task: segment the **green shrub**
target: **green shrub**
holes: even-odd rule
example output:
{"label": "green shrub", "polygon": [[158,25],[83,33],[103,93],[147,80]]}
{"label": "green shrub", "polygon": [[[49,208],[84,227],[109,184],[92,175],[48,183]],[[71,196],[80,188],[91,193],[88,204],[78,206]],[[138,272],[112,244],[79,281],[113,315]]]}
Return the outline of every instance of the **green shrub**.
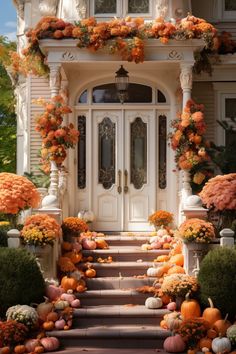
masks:
{"label": "green shrub", "polygon": [[44,280],[34,256],[27,252],[26,250],[22,249],[0,248],[0,315],[5,315],[6,310],[11,306],[19,304],[27,304],[40,302],[42,300],[45,290],[45,285]]}
{"label": "green shrub", "polygon": [[5,221],[0,221],[0,247],[7,247],[7,230],[8,232],[11,228],[9,223]]}
{"label": "green shrub", "polygon": [[220,309],[224,316],[227,312],[232,319],[236,314],[236,303],[235,299],[236,289],[236,250],[224,247],[217,247],[217,248],[209,252],[202,261],[198,277],[198,279],[200,286],[200,296],[201,300],[204,305],[208,305],[208,300],[209,296],[212,299],[215,306]]}

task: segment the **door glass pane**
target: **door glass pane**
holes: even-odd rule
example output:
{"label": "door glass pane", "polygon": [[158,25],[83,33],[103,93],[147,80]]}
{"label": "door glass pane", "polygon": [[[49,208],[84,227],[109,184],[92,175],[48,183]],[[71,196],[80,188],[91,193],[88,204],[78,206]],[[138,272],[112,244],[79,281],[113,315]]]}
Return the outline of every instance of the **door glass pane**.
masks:
{"label": "door glass pane", "polygon": [[116,3],[118,1],[114,0],[94,0],[95,2],[95,6],[94,11],[95,15],[98,14],[115,14],[117,11],[116,6],[117,8]]}
{"label": "door glass pane", "polygon": [[224,9],[226,11],[236,11],[236,4],[235,0],[225,0]]}
{"label": "door glass pane", "polygon": [[[148,86],[139,84],[131,83],[130,82],[128,89],[128,99],[124,102],[129,103],[151,103],[152,101],[152,88]],[[116,87],[114,83],[111,83],[102,85],[93,88],[93,103],[120,103],[120,102],[117,96],[117,91]]]}
{"label": "door glass pane", "polygon": [[110,189],[115,182],[115,142],[116,144],[115,137],[116,132],[115,129],[115,124],[107,117],[105,117],[102,122],[98,124],[99,142],[99,166],[98,177],[99,183],[101,183],[105,189]]}
{"label": "door glass pane", "polygon": [[86,90],[80,95],[78,103],[87,103],[87,98],[88,94],[87,96],[87,90]]}
{"label": "door glass pane", "polygon": [[225,114],[226,118],[236,118],[236,98],[226,98],[225,101]]}
{"label": "door glass pane", "polygon": [[157,90],[157,102],[160,103],[166,103],[166,98],[164,94],[159,90]]}
{"label": "door glass pane", "polygon": [[78,129],[80,133],[78,144],[78,185],[79,189],[83,189],[86,188],[86,117],[82,115],[78,117]]}
{"label": "door glass pane", "polygon": [[137,117],[133,123],[131,123],[131,154],[130,158],[131,164],[131,181],[136,189],[140,189],[147,181],[147,124],[143,122],[141,118]]}
{"label": "door glass pane", "polygon": [[159,117],[159,136],[158,143],[159,147],[158,166],[159,172],[158,170],[159,182],[159,188],[161,189],[165,189],[166,187],[166,151],[167,131],[167,123],[166,116],[162,115],[160,116]]}
{"label": "door glass pane", "polygon": [[144,14],[149,13],[149,0],[129,0],[128,3],[128,13],[140,13]]}

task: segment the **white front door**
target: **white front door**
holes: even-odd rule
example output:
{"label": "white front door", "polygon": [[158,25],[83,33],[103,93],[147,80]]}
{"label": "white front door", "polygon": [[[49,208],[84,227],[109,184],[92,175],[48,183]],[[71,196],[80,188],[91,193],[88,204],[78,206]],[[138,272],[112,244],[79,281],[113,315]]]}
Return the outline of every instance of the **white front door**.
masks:
{"label": "white front door", "polygon": [[155,186],[156,174],[155,135],[156,137],[155,118],[155,114],[153,110],[112,110],[106,111],[94,110],[92,116],[93,138],[91,142],[93,154],[93,168],[92,172],[93,176],[92,207],[97,218],[93,224],[94,229],[108,231],[142,231],[149,230],[148,216],[155,210],[156,199],[156,190]]}

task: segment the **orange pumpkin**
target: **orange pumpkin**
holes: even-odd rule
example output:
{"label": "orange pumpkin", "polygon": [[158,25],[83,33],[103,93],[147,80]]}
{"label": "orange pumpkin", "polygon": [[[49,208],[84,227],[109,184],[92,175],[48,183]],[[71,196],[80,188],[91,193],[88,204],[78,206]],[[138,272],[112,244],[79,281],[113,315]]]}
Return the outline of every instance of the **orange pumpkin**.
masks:
{"label": "orange pumpkin", "polygon": [[218,332],[214,329],[210,328],[207,332],[207,337],[213,339],[217,337],[218,336]]}
{"label": "orange pumpkin", "polygon": [[167,262],[169,260],[169,256],[167,255],[161,255],[157,257],[156,260],[158,262]]}
{"label": "orange pumpkin", "polygon": [[72,247],[72,243],[68,242],[65,242],[65,240],[62,244],[62,249],[66,251],[71,251],[73,246]]}
{"label": "orange pumpkin", "polygon": [[161,299],[163,304],[166,305],[171,301],[171,297],[170,299],[169,295],[165,294],[161,294],[163,295],[159,296]]}
{"label": "orange pumpkin", "polygon": [[184,263],[184,258],[183,254],[175,254],[177,255],[173,255],[170,259],[169,262],[178,266],[181,266],[182,267]]}
{"label": "orange pumpkin", "polygon": [[224,319],[222,319],[218,320],[214,323],[213,328],[214,329],[223,337],[225,336],[227,329],[231,326],[231,322],[227,320],[228,316],[228,314],[227,314]]}
{"label": "orange pumpkin", "polygon": [[46,322],[47,321],[53,321],[54,322],[58,320],[59,318],[59,316],[57,312],[50,312],[47,316]]}
{"label": "orange pumpkin", "polygon": [[166,262],[165,262],[162,267],[163,273],[166,274],[172,266],[170,263]]}
{"label": "orange pumpkin", "polygon": [[160,327],[164,329],[168,329],[168,327],[167,322],[163,319],[160,323]]}
{"label": "orange pumpkin", "polygon": [[208,299],[210,306],[203,311],[203,316],[202,314],[203,319],[209,322],[210,326],[214,326],[212,325],[217,321],[222,319],[220,310],[214,307],[212,300],[209,297]]}
{"label": "orange pumpkin", "polygon": [[108,249],[109,247],[107,243],[104,239],[96,239],[96,244],[98,249]]}
{"label": "orange pumpkin", "polygon": [[10,354],[11,350],[10,351],[10,347],[6,346],[4,348],[3,346],[0,350],[0,354]]}
{"label": "orange pumpkin", "polygon": [[206,337],[201,339],[200,340],[199,345],[200,349],[204,348],[204,347],[209,349],[210,351],[212,347],[212,339]]}
{"label": "orange pumpkin", "polygon": [[64,276],[61,281],[61,285],[64,290],[67,291],[71,289],[74,290],[76,290],[77,284],[78,286],[78,282],[75,278],[71,277]]}
{"label": "orange pumpkin", "polygon": [[185,271],[181,266],[175,265],[177,266],[174,266],[169,269],[167,273],[168,275],[175,274],[184,274],[185,272]]}
{"label": "orange pumpkin", "polygon": [[14,353],[19,354],[24,354],[26,351],[26,349],[24,345],[17,345],[16,347],[15,345],[14,352]]}
{"label": "orange pumpkin", "polygon": [[42,346],[37,346],[36,348],[35,346],[34,352],[37,354],[44,353],[44,347]]}
{"label": "orange pumpkin", "polygon": [[183,253],[182,252],[182,245],[181,243],[177,243],[170,252],[170,255],[173,256],[179,254]]}
{"label": "orange pumpkin", "polygon": [[77,292],[79,293],[83,293],[86,289],[83,285],[78,285],[76,289]]}
{"label": "orange pumpkin", "polygon": [[183,319],[186,320],[192,318],[200,317],[201,315],[201,311],[199,303],[196,300],[192,299],[189,298],[190,293],[187,293],[185,299],[181,305],[181,309],[180,309]]}
{"label": "orange pumpkin", "polygon": [[90,268],[85,271],[85,276],[89,278],[94,278],[96,275],[96,270],[92,268]]}
{"label": "orange pumpkin", "polygon": [[55,326],[53,321],[48,321],[44,322],[42,326],[44,330],[49,331],[53,330]]}
{"label": "orange pumpkin", "polygon": [[164,243],[162,247],[164,248],[162,249],[170,249],[171,245],[170,247],[170,243]]}

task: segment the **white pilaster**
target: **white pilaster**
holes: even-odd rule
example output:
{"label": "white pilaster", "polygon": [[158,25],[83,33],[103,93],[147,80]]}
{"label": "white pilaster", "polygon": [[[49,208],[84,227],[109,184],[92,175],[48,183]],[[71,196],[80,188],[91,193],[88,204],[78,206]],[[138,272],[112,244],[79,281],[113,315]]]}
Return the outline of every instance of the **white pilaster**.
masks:
{"label": "white pilaster", "polygon": [[194,63],[195,62],[182,62],[180,65],[181,70],[180,75],[180,82],[183,94],[183,108],[185,107],[186,103],[190,98],[191,100],[192,82],[193,81],[192,74],[192,70]]}
{"label": "white pilaster", "polygon": [[59,94],[61,87],[61,74],[60,70],[61,68],[61,64],[59,63],[51,63],[50,65],[49,63],[50,73],[49,78],[49,82],[51,93],[51,97],[57,96]]}

